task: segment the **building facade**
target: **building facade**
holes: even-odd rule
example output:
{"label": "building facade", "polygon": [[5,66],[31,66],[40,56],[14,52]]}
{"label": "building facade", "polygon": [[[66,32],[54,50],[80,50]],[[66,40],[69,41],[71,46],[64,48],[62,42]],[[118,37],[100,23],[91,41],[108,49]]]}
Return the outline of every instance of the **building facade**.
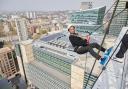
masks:
{"label": "building facade", "polygon": [[[82,11],[77,11],[69,13],[69,24],[67,25],[72,25],[76,26],[76,30],[79,32],[83,32],[84,33],[88,31],[91,32],[95,31],[96,28],[98,28],[102,25],[105,11],[106,7],[105,6],[103,7],[90,9]],[[101,26],[100,30],[100,32],[103,28]]]}
{"label": "building facade", "polygon": [[9,79],[14,76],[15,76],[15,73],[16,75],[19,70],[18,66],[16,65],[17,61],[17,59],[15,54],[13,50],[7,47],[3,48],[1,48],[0,51],[0,68],[1,72],[0,73],[7,77]]}
{"label": "building facade", "polygon": [[105,11],[106,7],[99,7],[101,8],[96,8],[90,9],[83,11],[79,11],[71,12],[69,16],[69,23],[76,24],[90,24],[88,23],[93,24],[99,25],[102,24]]}
{"label": "building facade", "polygon": [[[118,36],[118,35],[120,32],[122,28],[122,27],[127,26],[128,26],[128,7],[126,5],[128,2],[127,0],[119,0],[119,3],[118,3],[116,11],[115,10],[115,15],[116,17],[114,17],[110,26],[109,33],[111,35],[113,35]],[[115,7],[116,6],[112,7],[115,8]],[[118,14],[118,15],[117,17],[116,15]],[[121,13],[120,14],[120,12],[121,12]]]}
{"label": "building facade", "polygon": [[[35,46],[33,45],[32,47],[32,43],[23,42],[20,47],[21,47],[21,51],[23,55],[23,59],[25,68],[26,75],[29,83],[34,85],[40,89],[49,89],[47,88],[52,89],[50,88],[57,89],[70,89],[70,80],[71,78],[70,79],[71,71],[71,64],[70,62],[72,61],[68,61],[68,59],[64,57],[59,55],[55,55],[55,54],[49,51],[47,51],[42,48],[39,47],[41,46]],[[28,51],[28,49],[33,49],[30,51]]]}
{"label": "building facade", "polygon": [[19,41],[23,41],[28,39],[28,31],[26,21],[25,19],[21,19],[17,18],[18,19],[15,19],[16,26],[18,37],[19,35]]}
{"label": "building facade", "polygon": [[26,17],[30,19],[35,19],[36,17],[36,12],[26,12]]}

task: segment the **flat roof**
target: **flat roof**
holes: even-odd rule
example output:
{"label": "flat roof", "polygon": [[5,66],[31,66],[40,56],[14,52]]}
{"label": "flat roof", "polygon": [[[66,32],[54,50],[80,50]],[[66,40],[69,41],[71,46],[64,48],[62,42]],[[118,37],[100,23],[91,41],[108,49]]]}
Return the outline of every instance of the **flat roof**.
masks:
{"label": "flat roof", "polygon": [[21,44],[27,45],[32,43],[34,41],[31,39],[25,41],[21,41]]}
{"label": "flat roof", "polygon": [[2,53],[7,52],[11,50],[9,47],[3,47],[5,48],[0,48],[0,53]]}
{"label": "flat roof", "polygon": [[88,11],[100,9],[105,7],[107,6],[101,6],[99,7],[94,8],[83,10],[78,10],[74,12],[69,12],[72,13],[85,11]]}
{"label": "flat roof", "polygon": [[90,27],[95,26],[99,26],[100,27],[102,25],[92,24],[80,24],[72,23],[68,23],[65,25],[69,25],[82,26],[86,26]]}
{"label": "flat roof", "polygon": [[[67,30],[62,30],[64,31],[53,33],[54,34],[49,34],[39,39],[38,41],[34,42],[34,44],[37,48],[38,46],[40,49],[42,44],[42,49],[45,48],[50,51],[56,54],[56,52],[59,56],[60,55],[64,57],[67,57],[69,59],[73,59],[75,60],[70,60],[68,61],[73,61],[69,63],[73,63],[83,68],[85,67],[84,62],[85,64],[85,60],[84,59],[80,59],[82,55],[87,55],[85,54],[80,55],[73,51],[74,49],[71,44],[69,40],[69,34]],[[101,40],[98,39],[102,39],[103,35],[99,35],[95,34],[91,36],[91,42],[94,42],[101,43]],[[91,56],[88,57],[92,58]],[[69,58],[70,57],[72,58]]]}

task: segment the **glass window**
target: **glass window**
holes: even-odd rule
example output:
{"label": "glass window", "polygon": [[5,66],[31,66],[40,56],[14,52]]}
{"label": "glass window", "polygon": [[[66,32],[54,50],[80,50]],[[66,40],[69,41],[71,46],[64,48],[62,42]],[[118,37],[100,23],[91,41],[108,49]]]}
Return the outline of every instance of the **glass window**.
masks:
{"label": "glass window", "polygon": [[8,54],[7,52],[8,59],[12,59],[12,56],[10,51]]}

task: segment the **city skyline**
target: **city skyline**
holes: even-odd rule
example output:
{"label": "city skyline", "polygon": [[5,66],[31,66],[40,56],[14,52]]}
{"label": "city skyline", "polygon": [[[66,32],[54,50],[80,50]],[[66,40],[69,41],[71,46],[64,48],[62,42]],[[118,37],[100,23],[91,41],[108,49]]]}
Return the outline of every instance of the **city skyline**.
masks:
{"label": "city skyline", "polygon": [[1,4],[0,2],[0,11],[51,11],[66,10],[79,10],[80,8],[81,1],[82,2],[87,2],[85,1],[89,2],[89,1],[93,2],[94,9],[96,7],[97,7],[106,5],[107,7],[107,9],[112,5],[114,0],[101,0],[103,1],[95,0],[69,0],[71,1],[67,0],[69,1],[65,0],[54,0],[54,2],[53,2],[50,0],[32,0],[34,1],[28,0],[10,0],[12,1],[8,0],[0,0]]}

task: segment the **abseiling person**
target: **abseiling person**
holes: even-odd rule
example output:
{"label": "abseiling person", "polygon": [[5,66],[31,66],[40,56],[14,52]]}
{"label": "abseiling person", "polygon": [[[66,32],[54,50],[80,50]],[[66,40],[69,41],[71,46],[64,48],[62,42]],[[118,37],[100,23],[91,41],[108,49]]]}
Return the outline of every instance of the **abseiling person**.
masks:
{"label": "abseiling person", "polygon": [[75,32],[76,28],[75,30],[75,25],[74,27],[73,25],[69,27],[68,30],[70,34],[69,39],[71,43],[74,48],[74,52],[75,52],[79,54],[83,54],[88,52],[94,57],[98,60],[101,59],[101,62],[103,58],[97,53],[92,49],[95,48],[103,52],[105,52],[106,49],[102,47],[100,47],[100,45],[96,43],[94,43],[88,44],[87,39],[84,39],[79,36],[78,33]]}

